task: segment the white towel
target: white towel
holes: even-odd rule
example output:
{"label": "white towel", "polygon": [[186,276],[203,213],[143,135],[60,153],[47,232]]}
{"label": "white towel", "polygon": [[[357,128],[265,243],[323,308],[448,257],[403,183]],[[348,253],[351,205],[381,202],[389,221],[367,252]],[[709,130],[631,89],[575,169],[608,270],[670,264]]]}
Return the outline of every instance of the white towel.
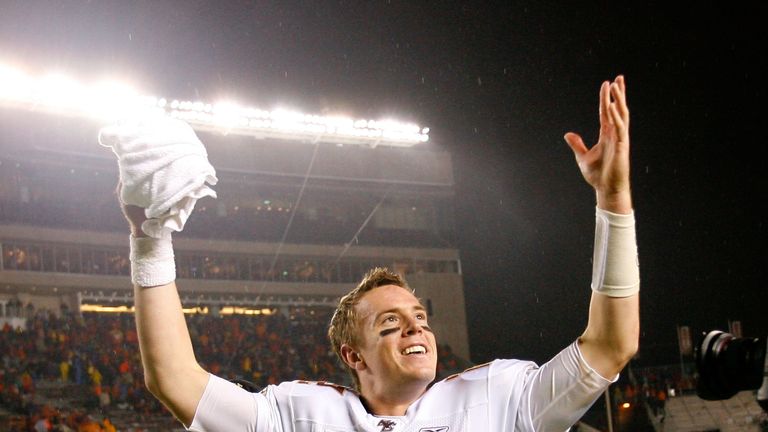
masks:
{"label": "white towel", "polygon": [[99,143],[112,149],[117,156],[121,183],[120,198],[123,203],[144,208],[147,219],[142,225],[142,230],[151,237],[161,238],[175,231],[182,230],[198,199],[207,196],[216,197],[216,193],[205,184],[215,185],[218,181],[215,170],[208,160],[206,149],[186,122],[166,117],[154,117],[137,120],[128,120],[102,128],[99,133]]}

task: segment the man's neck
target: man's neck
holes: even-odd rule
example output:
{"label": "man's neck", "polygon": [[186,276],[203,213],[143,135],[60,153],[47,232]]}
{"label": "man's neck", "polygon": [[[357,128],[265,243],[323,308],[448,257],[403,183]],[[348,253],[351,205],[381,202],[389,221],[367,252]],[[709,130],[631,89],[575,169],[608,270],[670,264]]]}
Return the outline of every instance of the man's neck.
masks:
{"label": "man's neck", "polygon": [[423,385],[412,385],[410,386],[399,386],[393,389],[372,387],[361,390],[361,398],[368,412],[378,416],[404,416],[409,406],[425,393],[427,388]]}

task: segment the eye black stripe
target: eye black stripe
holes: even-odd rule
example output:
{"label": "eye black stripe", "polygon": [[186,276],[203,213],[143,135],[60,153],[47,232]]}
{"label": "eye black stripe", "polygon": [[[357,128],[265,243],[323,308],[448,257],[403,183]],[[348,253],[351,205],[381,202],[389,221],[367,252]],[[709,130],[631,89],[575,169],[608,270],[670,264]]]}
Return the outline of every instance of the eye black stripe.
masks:
{"label": "eye black stripe", "polygon": [[400,328],[391,328],[383,330],[380,332],[380,336],[386,336],[393,333],[400,331]]}

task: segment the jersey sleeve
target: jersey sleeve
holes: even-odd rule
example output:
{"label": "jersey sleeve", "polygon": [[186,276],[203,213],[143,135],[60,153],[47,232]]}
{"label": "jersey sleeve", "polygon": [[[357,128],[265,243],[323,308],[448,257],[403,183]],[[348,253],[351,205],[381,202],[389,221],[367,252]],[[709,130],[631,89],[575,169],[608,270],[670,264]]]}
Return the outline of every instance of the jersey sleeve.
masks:
{"label": "jersey sleeve", "polygon": [[610,380],[603,377],[587,364],[582,355],[578,346],[578,342],[574,342],[541,367],[529,369],[526,374],[523,392],[519,407],[517,429],[528,431],[566,431],[583,416],[586,411],[609,385],[618,379],[618,374]]}
{"label": "jersey sleeve", "polygon": [[271,388],[267,387],[263,393],[251,393],[228,381],[211,374],[206,388],[196,410],[193,420],[187,430],[195,432],[246,431],[256,432],[271,431],[281,432],[282,429],[278,411],[274,403]]}

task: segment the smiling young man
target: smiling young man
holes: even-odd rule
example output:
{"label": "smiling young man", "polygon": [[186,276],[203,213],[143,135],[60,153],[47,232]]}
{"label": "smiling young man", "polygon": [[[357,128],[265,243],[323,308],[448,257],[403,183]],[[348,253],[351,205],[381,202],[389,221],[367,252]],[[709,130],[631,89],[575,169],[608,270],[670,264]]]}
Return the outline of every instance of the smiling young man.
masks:
{"label": "smiling young man", "polygon": [[435,379],[437,360],[437,351],[435,337],[428,325],[426,310],[401,278],[385,269],[377,268],[369,272],[357,288],[342,298],[331,322],[329,336],[334,350],[352,375],[358,390],[365,395],[364,402],[369,411],[383,415],[403,416],[409,405],[423,393],[427,385]]}
{"label": "smiling young man", "polygon": [[430,385],[434,379],[437,359],[435,336],[430,329],[423,306],[399,276],[380,268],[370,272],[358,287],[342,298],[328,330],[333,348],[355,380],[356,390],[329,384],[294,381],[266,387],[261,393],[250,393],[203,370],[196,361],[174,281],[173,252],[170,238],[147,238],[142,230],[145,211],[140,207],[122,206],[132,229],[131,253],[138,333],[147,387],[192,431],[231,431],[356,432],[564,431],[574,424],[617,375],[637,350],[639,330],[639,276],[629,175],[629,118],[624,80],[622,76],[601,85],[599,106],[600,132],[598,142],[589,149],[575,132],[564,135],[585,180],[595,189],[597,201],[595,243],[591,300],[587,328],[580,337],[544,365],[518,360],[496,360]]}

